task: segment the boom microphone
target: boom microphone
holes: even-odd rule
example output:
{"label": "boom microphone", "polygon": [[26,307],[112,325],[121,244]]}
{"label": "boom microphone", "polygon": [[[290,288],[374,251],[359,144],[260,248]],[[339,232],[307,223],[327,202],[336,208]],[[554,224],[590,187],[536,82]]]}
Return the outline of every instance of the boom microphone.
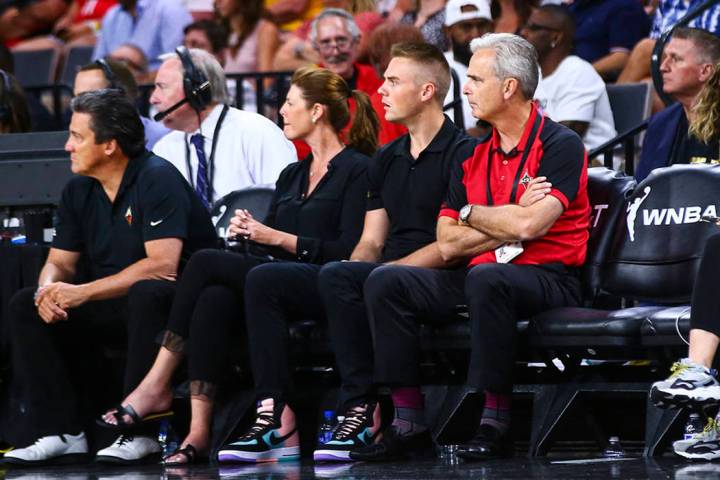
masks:
{"label": "boom microphone", "polygon": [[[165,110],[160,112],[153,116],[153,120],[157,122],[162,120],[189,101],[187,96],[181,100]],[[202,92],[210,88],[210,81],[205,81],[191,92],[191,96],[196,97]]]}
{"label": "boom microphone", "polygon": [[153,118],[154,121],[159,122],[189,101],[187,97],[186,97],[173,105],[169,108],[154,115]]}

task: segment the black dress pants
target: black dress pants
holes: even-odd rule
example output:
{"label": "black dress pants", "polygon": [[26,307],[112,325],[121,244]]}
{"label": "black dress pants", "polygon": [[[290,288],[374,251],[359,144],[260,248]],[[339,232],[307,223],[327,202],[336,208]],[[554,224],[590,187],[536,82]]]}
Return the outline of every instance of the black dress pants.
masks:
{"label": "black dress pants", "polygon": [[174,290],[174,283],[162,281],[141,281],[132,286],[126,297],[103,301],[89,302],[68,312],[68,320],[47,325],[38,315],[32,299],[36,288],[28,288],[18,291],[10,301],[8,324],[13,375],[13,388],[26,399],[28,411],[34,427],[33,437],[64,433],[76,433],[82,430],[88,415],[81,415],[78,410],[79,400],[75,386],[71,380],[75,362],[92,361],[92,355],[101,345],[116,345],[127,339],[128,351],[124,390],[131,391],[149,369],[157,353],[157,346],[154,339],[164,326],[167,312]]}
{"label": "black dress pants", "polygon": [[186,353],[191,394],[212,397],[223,370],[230,360],[233,343],[238,342],[238,336],[244,316],[243,301],[246,277],[251,268],[269,261],[263,258],[239,253],[207,249],[196,252],[189,260],[178,283],[176,295],[172,305],[166,333],[161,344],[170,350]]}
{"label": "black dress pants", "polygon": [[341,385],[338,402],[343,409],[361,401],[373,391],[373,344],[365,302],[365,285],[368,278],[381,264],[362,262],[330,262],[322,267],[319,274],[319,288],[325,309],[328,326],[328,334],[336,359],[336,363],[341,379]]}
{"label": "black dress pants", "polygon": [[321,266],[314,264],[281,262],[260,265],[251,269],[246,278],[245,293],[245,306],[248,341],[254,380],[258,399],[271,398],[288,401],[292,395],[292,387],[288,356],[289,348],[289,321],[307,319],[324,320],[324,310],[318,287],[318,276]]}
{"label": "black dress pants", "polygon": [[560,265],[521,265],[492,263],[477,265],[468,270],[442,270],[397,266],[385,266],[373,272],[366,284],[365,293],[374,335],[375,353],[375,381],[380,384],[403,386],[415,386],[420,384],[419,364],[420,360],[419,335],[421,318],[429,317],[446,318],[458,304],[467,303],[469,311],[472,347],[467,383],[477,388],[497,393],[512,392],[517,322],[522,319],[555,307],[580,305],[581,297],[580,283],[573,270]]}
{"label": "black dress pants", "polygon": [[716,234],[708,238],[693,289],[692,300],[692,311],[690,325],[690,329],[701,329],[712,333],[720,337],[720,301],[717,296],[718,272],[720,265],[720,234]]}

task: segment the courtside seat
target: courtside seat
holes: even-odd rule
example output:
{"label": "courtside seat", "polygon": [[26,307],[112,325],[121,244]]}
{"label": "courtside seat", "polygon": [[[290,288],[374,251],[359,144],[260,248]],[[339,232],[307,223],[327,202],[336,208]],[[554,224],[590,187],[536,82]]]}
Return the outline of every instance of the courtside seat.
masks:
{"label": "courtside seat", "polygon": [[683,305],[669,308],[665,308],[648,316],[643,323],[641,327],[642,343],[647,346],[685,346],[683,339],[688,340],[690,325],[691,311],[689,305]]}

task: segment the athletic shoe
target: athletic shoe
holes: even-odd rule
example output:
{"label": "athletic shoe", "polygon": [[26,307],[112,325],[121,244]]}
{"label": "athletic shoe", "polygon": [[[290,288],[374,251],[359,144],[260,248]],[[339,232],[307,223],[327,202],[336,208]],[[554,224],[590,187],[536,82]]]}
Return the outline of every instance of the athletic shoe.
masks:
{"label": "athletic shoe", "polygon": [[720,425],[711,417],[709,417],[703,430],[694,434],[690,438],[679,440],[673,442],[673,449],[676,454],[681,455],[691,446],[700,441],[710,441],[718,438],[718,434],[720,429]]}
{"label": "athletic shoe", "polygon": [[720,384],[716,378],[716,372],[685,358],[674,364],[671,369],[671,375],[665,380],[654,383],[651,388],[650,397],[653,403],[659,408],[676,407],[683,407],[689,405],[700,407],[706,407],[720,404]]}
{"label": "athletic shoe", "polygon": [[57,435],[45,436],[38,439],[31,445],[24,448],[12,450],[4,454],[4,463],[19,465],[69,464],[82,462],[88,459],[88,448],[86,438],[83,432],[76,435]]}
{"label": "athletic shoe", "polygon": [[255,422],[247,432],[236,440],[222,447],[218,454],[218,460],[222,463],[247,462],[251,463],[262,462],[300,460],[299,435],[296,428],[288,428],[290,411],[286,404],[281,402],[275,403],[273,399],[268,398],[258,402],[257,415]]}
{"label": "athletic shoe", "polygon": [[429,430],[425,429],[418,433],[406,434],[400,434],[396,428],[392,425],[382,431],[382,438],[377,442],[350,452],[350,458],[354,460],[363,461],[388,461],[399,460],[414,457],[421,457],[433,449],[433,444],[432,437]]}
{"label": "athletic shoe", "polygon": [[381,427],[381,412],[379,402],[371,401],[348,409],[342,422],[337,425],[330,440],[323,444],[318,446],[313,455],[314,461],[352,461],[350,456],[351,452],[368,446],[376,441]]}
{"label": "athletic shoe", "polygon": [[162,449],[157,440],[146,436],[135,436],[127,434],[121,434],[110,446],[97,452],[95,460],[101,463],[127,464],[146,463],[152,462],[155,463],[160,460]]}
{"label": "athletic shoe", "polygon": [[685,440],[680,440],[673,443],[673,449],[675,453],[685,458],[692,459],[714,460],[720,458],[720,425],[710,417],[703,431],[693,436],[693,439]]}

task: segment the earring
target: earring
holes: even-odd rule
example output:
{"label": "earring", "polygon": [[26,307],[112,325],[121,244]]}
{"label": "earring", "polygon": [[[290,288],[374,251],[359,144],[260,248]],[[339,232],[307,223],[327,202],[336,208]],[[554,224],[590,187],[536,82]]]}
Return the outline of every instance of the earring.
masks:
{"label": "earring", "polygon": [[556,42],[551,42],[551,48],[555,48],[556,46]]}
{"label": "earring", "polygon": [[314,124],[316,124],[317,120],[317,118],[313,117],[312,116],[311,121]]}

